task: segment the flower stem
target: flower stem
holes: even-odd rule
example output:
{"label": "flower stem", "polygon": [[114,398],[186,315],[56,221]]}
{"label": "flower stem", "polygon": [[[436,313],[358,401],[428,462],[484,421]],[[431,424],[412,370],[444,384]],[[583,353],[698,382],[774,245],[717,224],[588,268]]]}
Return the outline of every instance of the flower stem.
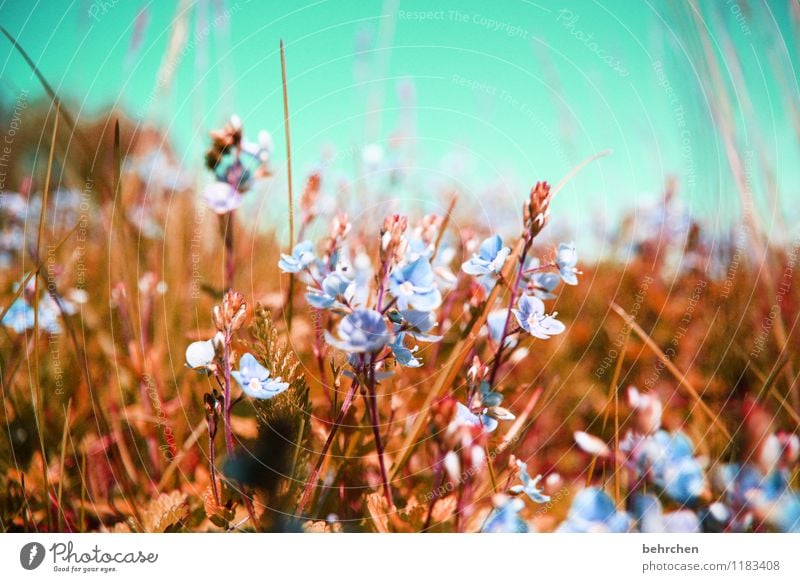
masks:
{"label": "flower stem", "polygon": [[533,237],[527,231],[524,237],[524,244],[523,249],[519,257],[519,265],[514,282],[510,290],[510,299],[506,317],[503,329],[494,359],[489,381],[490,386],[494,386],[496,375],[500,367],[505,346],[506,340],[509,334],[512,315],[512,310],[517,297],[519,287],[525,267],[525,262],[533,241]]}
{"label": "flower stem", "polygon": [[224,397],[225,433],[226,451],[229,456],[233,454],[234,448],[234,443],[231,425],[231,404],[230,400],[231,392],[230,337],[226,335],[225,341],[224,358],[223,366],[224,370]]}
{"label": "flower stem", "polygon": [[337,417],[334,421],[329,434],[323,447],[316,465],[306,484],[295,514],[296,515],[301,515],[310,498],[311,492],[315,485],[319,477],[323,463],[338,431],[353,401],[358,389],[359,383],[357,379],[354,379],[347,394]]}
{"label": "flower stem", "polygon": [[388,475],[385,464],[383,447],[380,432],[377,403],[374,356],[370,359],[368,367],[367,400],[370,418],[375,441],[376,451],[378,455],[383,491],[389,508],[393,507],[393,503],[389,483]]}

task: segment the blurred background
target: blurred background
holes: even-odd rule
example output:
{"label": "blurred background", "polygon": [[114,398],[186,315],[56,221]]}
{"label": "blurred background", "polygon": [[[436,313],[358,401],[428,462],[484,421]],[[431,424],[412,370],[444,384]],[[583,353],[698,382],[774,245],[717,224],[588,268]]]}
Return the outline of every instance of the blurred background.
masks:
{"label": "blurred background", "polygon": [[[426,207],[443,188],[459,190],[463,199],[473,199],[486,222],[501,227],[515,216],[528,186],[538,179],[557,181],[586,156],[608,148],[614,152],[579,175],[554,203],[566,231],[579,238],[613,230],[622,212],[648,200],[660,200],[667,177],[673,177],[686,211],[714,229],[727,229],[747,202],[737,193],[743,180],[772,241],[787,238],[785,223],[798,219],[793,201],[800,187],[798,89],[798,4],[792,0],[656,2],[632,8],[623,0],[592,2],[508,2],[387,0],[383,2],[314,1],[310,2],[79,0],[64,2],[51,0],[31,3],[5,2],[0,9],[0,22],[17,39],[79,120],[105,116],[110,109],[126,114],[138,127],[153,126],[165,133],[182,167],[199,171],[208,131],[236,112],[251,130],[266,129],[274,137],[274,203],[259,213],[259,220],[280,230],[285,221],[283,121],[279,40],[286,43],[294,163],[299,176],[322,165],[345,176],[379,158],[407,176],[387,195]],[[44,93],[20,55],[3,39],[0,100],[9,111],[22,93],[32,103]]]}

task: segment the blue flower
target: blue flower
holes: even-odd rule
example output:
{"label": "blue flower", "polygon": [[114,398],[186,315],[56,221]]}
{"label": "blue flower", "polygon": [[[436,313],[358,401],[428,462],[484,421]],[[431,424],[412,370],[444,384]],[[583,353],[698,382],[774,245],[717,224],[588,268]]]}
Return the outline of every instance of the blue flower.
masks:
{"label": "blue flower", "polygon": [[320,289],[310,289],[306,294],[306,299],[310,305],[319,309],[344,308],[344,304],[339,301],[338,297],[348,297],[348,290],[354,283],[340,272],[332,272],[323,279]]}
{"label": "blue flower", "polygon": [[394,342],[390,343],[389,346],[398,364],[404,367],[410,367],[414,368],[422,366],[422,361],[415,357],[414,354],[418,349],[417,345],[412,348],[404,346],[404,339],[405,333],[399,333],[396,337]]}
{"label": "blue flower", "polygon": [[625,533],[631,528],[631,517],[625,512],[619,512],[611,498],[602,490],[592,487],[583,490],[577,494],[573,501],[566,520],[560,525],[556,531],[562,533]]}
{"label": "blue flower", "polygon": [[744,522],[752,521],[752,513],[782,532],[800,533],[800,493],[790,490],[786,474],[780,470],[774,470],[765,475],[753,465],[748,463],[743,466],[732,464],[723,466],[719,473],[729,502],[736,510],[735,515],[745,514]]}
{"label": "blue flower", "polygon": [[399,311],[399,320],[395,328],[396,331],[402,330],[419,341],[428,342],[437,342],[441,340],[442,336],[428,334],[437,325],[437,321],[434,312],[409,309]]}
{"label": "blue flower", "polygon": [[[539,270],[541,265],[539,259],[534,257],[530,259],[525,271],[533,271],[531,278],[533,286],[533,294],[537,297],[543,300],[556,298],[554,292],[557,288],[561,280],[559,276],[551,271],[543,270]],[[526,284],[523,280],[520,285]]]}
{"label": "blue flower", "polygon": [[14,330],[17,334],[21,334],[34,327],[35,313],[32,307],[22,298],[18,298],[9,308],[1,321],[4,325]]}
{"label": "blue flower", "polygon": [[434,273],[427,259],[421,257],[416,260],[394,270],[390,276],[389,289],[392,295],[396,298],[399,309],[404,310],[411,307],[419,311],[429,311],[439,307],[442,301],[442,295],[436,286]]}
{"label": "blue flower", "polygon": [[[499,309],[493,311],[488,315],[486,323],[490,338],[498,345],[502,337],[508,315],[507,309]],[[512,348],[516,346],[517,340],[509,333],[504,340],[504,348]]]}
{"label": "blue flower", "polygon": [[637,495],[633,501],[631,511],[639,526],[639,531],[643,533],[700,533],[700,520],[695,512],[688,510],[680,510],[669,513],[664,513],[660,502],[654,495]]}
{"label": "blue flower", "polygon": [[206,204],[216,213],[222,215],[237,209],[242,204],[242,195],[236,188],[225,182],[214,182],[203,189],[203,198]]}
{"label": "blue flower", "polygon": [[392,336],[382,315],[374,310],[359,308],[343,318],[337,330],[338,338],[326,331],[325,338],[328,343],[337,348],[350,353],[374,353],[379,351],[392,341]]}
{"label": "blue flower", "polygon": [[705,478],[703,469],[699,461],[693,457],[693,445],[690,439],[680,432],[671,435],[663,430],[659,430],[651,437],[646,438],[642,443],[641,456],[639,460],[640,465],[645,472],[649,472],[655,485],[663,489],[666,494],[676,502],[684,504],[694,501],[701,495],[705,486]]}
{"label": "blue flower", "polygon": [[461,426],[482,426],[486,432],[493,432],[498,426],[498,421],[490,417],[486,413],[479,416],[475,414],[465,405],[459,402],[457,405],[456,416],[453,423],[456,427]]}
{"label": "blue flower", "polygon": [[575,245],[572,243],[568,244],[564,243],[560,243],[558,249],[556,257],[556,265],[562,280],[569,285],[577,285],[578,281],[577,276],[578,272],[577,267],[577,253]]}
{"label": "blue flower", "polygon": [[551,336],[561,334],[565,329],[564,324],[555,319],[555,314],[545,314],[545,306],[541,299],[531,295],[526,294],[519,299],[518,308],[512,310],[520,326],[527,332],[534,337],[541,339],[549,339]]}
{"label": "blue flower", "polygon": [[314,252],[313,243],[307,240],[297,244],[294,248],[291,255],[282,254],[278,264],[279,268],[284,272],[289,273],[297,273],[303,271],[315,262],[316,258]]}
{"label": "blue flower", "polygon": [[187,367],[196,370],[208,370],[214,363],[216,355],[214,340],[210,340],[192,342],[187,348],[185,354],[185,359]]}
{"label": "blue flower", "polygon": [[[2,323],[13,330],[18,334],[22,334],[27,330],[32,330],[35,326],[35,312],[33,308],[24,298],[20,297],[14,301],[3,318]],[[39,330],[49,334],[59,334],[62,330],[59,318],[61,314],[58,306],[50,295],[44,295],[39,302],[38,317]],[[59,298],[62,303],[62,307],[67,315],[74,313],[74,307],[63,299]]]}
{"label": "blue flower", "polygon": [[450,426],[456,428],[460,426],[478,426],[483,428],[487,432],[493,432],[499,425],[498,420],[514,420],[515,416],[505,409],[498,406],[493,406],[483,407],[479,415],[475,413],[467,406],[459,402],[456,408],[456,415]]}
{"label": "blue flower", "polygon": [[521,500],[510,498],[506,496],[498,495],[495,501],[495,509],[493,515],[487,522],[481,531],[487,533],[528,533],[529,529],[527,525],[518,514],[523,509],[524,504]]}
{"label": "blue flower", "polygon": [[546,503],[550,501],[550,496],[544,494],[544,491],[538,487],[542,479],[542,475],[538,475],[534,478],[531,478],[527,471],[527,464],[517,459],[517,465],[519,468],[519,475],[522,485],[516,485],[510,488],[510,491],[515,494],[525,493],[530,499],[536,503]]}
{"label": "blue flower", "polygon": [[258,399],[270,399],[283,392],[289,387],[289,383],[282,382],[281,378],[271,379],[269,370],[260,364],[252,354],[246,353],[241,358],[239,364],[239,370],[231,372],[231,376],[237,381],[248,396]]}
{"label": "blue flower", "polygon": [[478,253],[474,254],[472,258],[462,264],[462,270],[467,274],[480,276],[484,275],[488,275],[492,276],[500,273],[510,253],[510,247],[503,247],[502,239],[499,235],[495,235],[484,240],[481,244]]}

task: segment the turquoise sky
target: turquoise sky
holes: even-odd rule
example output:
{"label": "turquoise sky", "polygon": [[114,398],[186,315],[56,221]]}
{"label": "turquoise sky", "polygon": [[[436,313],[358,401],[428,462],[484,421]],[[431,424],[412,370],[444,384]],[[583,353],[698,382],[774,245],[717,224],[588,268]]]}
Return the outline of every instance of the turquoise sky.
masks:
{"label": "turquoise sky", "polygon": [[[712,77],[688,3],[635,1],[384,1],[329,0],[316,2],[236,0],[173,2],[106,0],[2,2],[0,21],[23,45],[78,116],[91,116],[111,106],[122,107],[138,120],[159,122],[170,134],[186,167],[197,167],[208,130],[236,111],[249,129],[269,129],[276,141],[275,164],[282,168],[283,138],[279,38],[287,44],[293,144],[298,180],[332,144],[343,170],[350,170],[352,152],[373,141],[383,145],[400,129],[412,130],[417,179],[415,197],[426,197],[443,182],[454,181],[468,197],[481,198],[491,186],[499,208],[516,208],[527,187],[539,178],[556,182],[583,157],[610,147],[615,151],[579,176],[556,204],[564,220],[575,230],[617,214],[647,193],[658,194],[667,174],[676,175],[693,211],[699,214],[733,216],[737,205],[718,124],[711,112],[719,97],[703,81]],[[764,201],[768,182],[761,163],[770,168],[785,201],[798,194],[797,41],[791,22],[791,2],[700,2],[700,18],[720,62],[721,79],[732,95],[730,121],[737,129],[737,147],[755,154],[752,187]],[[41,92],[20,58],[3,39],[0,74],[3,101],[12,101],[21,89]],[[177,22],[184,22],[186,36],[167,67],[176,73],[168,88],[156,80]],[[138,49],[131,46],[137,29],[142,34]]]}

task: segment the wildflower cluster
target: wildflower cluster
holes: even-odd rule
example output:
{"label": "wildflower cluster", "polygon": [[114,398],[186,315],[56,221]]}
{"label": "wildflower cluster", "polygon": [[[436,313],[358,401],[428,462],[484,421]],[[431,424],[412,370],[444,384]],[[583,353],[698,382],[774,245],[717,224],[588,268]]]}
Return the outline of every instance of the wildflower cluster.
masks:
{"label": "wildflower cluster", "polygon": [[241,206],[243,194],[251,189],[255,180],[270,175],[268,165],[273,148],[271,136],[265,131],[259,132],[257,143],[245,140],[241,119],[235,114],[222,129],[215,130],[210,133],[212,143],[205,156],[206,165],[213,173],[215,181],[204,189],[203,196],[207,206],[222,216]]}
{"label": "wildflower cluster", "polygon": [[[597,457],[615,458],[629,474],[630,492],[626,499],[627,511],[621,511],[609,495],[599,488],[588,488],[577,495],[566,521],[559,527],[559,531],[600,531],[623,532],[635,529],[645,533],[718,531],[747,531],[768,529],[783,532],[800,532],[800,493],[790,488],[790,474],[797,465],[800,445],[797,435],[771,432],[763,414],[750,413],[745,421],[751,440],[757,443],[744,463],[722,464],[709,470],[707,460],[696,455],[691,439],[680,431],[669,432],[661,427],[663,406],[657,395],[642,393],[630,386],[627,399],[633,416],[633,426],[621,441],[617,450],[612,450],[599,439],[585,433],[576,433],[575,440],[583,450]],[[673,511],[665,512],[663,504],[676,507]]]}

